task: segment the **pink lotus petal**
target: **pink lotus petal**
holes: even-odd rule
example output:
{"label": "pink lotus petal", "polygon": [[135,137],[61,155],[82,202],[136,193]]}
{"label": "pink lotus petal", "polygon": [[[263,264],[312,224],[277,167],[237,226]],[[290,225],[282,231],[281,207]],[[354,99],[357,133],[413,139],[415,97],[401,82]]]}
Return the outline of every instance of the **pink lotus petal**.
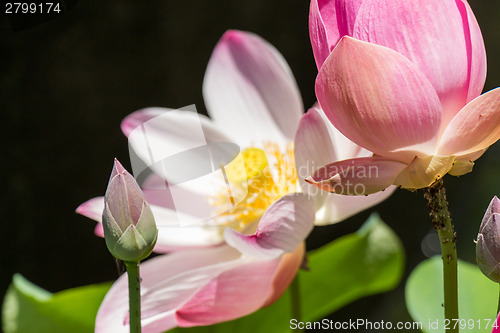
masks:
{"label": "pink lotus petal", "polygon": [[[277,290],[275,284],[281,274],[278,270],[289,273],[293,277],[298,267],[297,260],[274,259],[270,260],[255,260],[243,257],[235,250],[226,246],[205,249],[183,251],[154,258],[141,265],[142,320],[143,332],[148,333],[162,332],[177,326],[189,327],[199,325],[207,325],[240,317],[250,313],[264,305]],[[128,313],[127,282],[126,275],[122,275],[115,283],[106,296],[98,312],[96,323],[96,332],[128,332]]]}
{"label": "pink lotus petal", "polygon": [[469,103],[454,117],[445,130],[439,143],[438,154],[443,155],[465,155],[485,149],[500,139],[500,88],[496,88],[476,98]]}
{"label": "pink lotus petal", "polygon": [[205,102],[210,115],[224,131],[237,139],[236,143],[246,147],[254,142],[268,141],[283,142],[283,140],[291,141],[303,111],[302,101],[295,81],[291,71],[282,55],[270,44],[257,35],[251,33],[231,30],[224,34],[214,50],[207,68],[203,85],[203,93]]}
{"label": "pink lotus petal", "polygon": [[468,26],[468,30],[464,28],[465,38],[471,42],[467,42],[467,50],[469,62],[468,66],[469,70],[469,91],[467,97],[467,102],[468,102],[480,95],[483,89],[486,77],[486,66],[487,68],[486,53],[483,38],[479,25],[474,15],[470,6],[466,0],[461,0],[457,4],[463,18],[467,20]]}
{"label": "pink lotus petal", "polygon": [[188,327],[202,325],[208,325],[233,319],[244,316],[253,312],[262,307],[273,292],[273,278],[281,259],[277,258],[272,260],[255,260],[241,259],[241,263],[233,268],[222,273],[205,286],[177,311],[176,318],[179,326],[184,327]]}
{"label": "pink lotus petal", "polygon": [[279,265],[273,278],[273,282],[272,286],[273,290],[271,294],[263,306],[268,306],[272,304],[278,300],[292,282],[301,266],[303,265],[305,258],[306,251],[305,242],[301,242],[293,253],[286,253],[282,256],[281,261]]}
{"label": "pink lotus petal", "polygon": [[244,235],[232,229],[227,228],[224,233],[224,238],[229,245],[237,249],[242,253],[255,258],[274,258],[279,256],[286,252],[293,252],[296,248],[307,236],[311,231],[314,225],[314,214],[315,216],[314,202],[302,194],[296,193],[287,195],[272,204],[260,219],[256,232],[252,235]]}
{"label": "pink lotus petal", "polygon": [[[365,196],[342,196],[322,191],[303,180],[324,165],[340,160],[372,155],[349,140],[334,128],[324,115],[321,109],[315,105],[302,118],[297,131],[295,141],[295,150],[296,164],[303,191],[314,197],[318,201],[315,225],[325,225],[339,222],[381,202],[391,195],[396,188],[392,186],[385,191]],[[316,198],[322,197],[321,202]]]}
{"label": "pink lotus petal", "polygon": [[333,125],[348,138],[359,145],[379,155],[388,155],[391,151],[400,150],[399,155],[405,160],[418,154],[429,154],[434,152],[436,136],[440,127],[441,115],[441,106],[438,98],[430,83],[418,69],[403,56],[388,48],[360,41],[344,36],[322,66],[316,81],[316,94],[320,104]]}
{"label": "pink lotus petal", "polygon": [[352,36],[354,25],[359,8],[363,0],[312,0],[310,5],[309,24],[309,32],[315,59],[318,70],[343,35],[348,35]]}
{"label": "pink lotus petal", "polygon": [[[336,151],[336,147],[333,140],[333,131],[336,130],[326,118],[321,110],[317,107],[313,107],[302,117],[295,136],[294,145],[295,160],[296,168],[301,186],[304,193],[315,194],[319,191],[315,188],[303,180],[322,166],[337,160]],[[322,203],[321,195],[317,195],[315,199],[318,204]]]}
{"label": "pink lotus petal", "polygon": [[103,210],[104,210],[104,196],[99,196],[101,197],[96,197],[88,200],[77,207],[76,212],[77,213],[96,221],[101,222]]}
{"label": "pink lotus petal", "polygon": [[310,177],[306,181],[323,190],[334,193],[348,195],[366,195],[380,191],[385,189],[394,183],[394,180],[397,176],[406,166],[406,164],[380,157],[367,157],[341,161],[330,164],[323,167],[318,170]]}
{"label": "pink lotus petal", "polygon": [[[183,303],[205,284],[218,274],[210,267],[220,265],[227,265],[227,262],[233,262],[239,257],[239,253],[226,245],[209,249],[180,251],[175,253],[156,257],[141,264],[141,276],[142,318],[143,332],[161,332],[176,326],[174,315],[175,309],[180,307]],[[113,285],[106,295],[97,314],[95,332],[128,332],[128,300],[127,275],[123,274]],[[163,329],[150,329],[148,319],[154,315],[163,315],[155,320],[163,325]],[[187,279],[188,274],[191,273],[191,278]],[[182,277],[187,277],[183,282]],[[196,274],[196,270],[202,271]],[[177,284],[177,288],[171,286]]]}
{"label": "pink lotus petal", "polygon": [[450,0],[433,1],[423,0],[401,1],[385,0],[365,1],[359,10],[353,35],[354,38],[388,47],[404,55],[422,71],[432,84],[442,102],[444,115],[443,120],[444,124],[448,123],[460,108],[467,103],[469,94],[480,93],[485,79],[485,53],[479,28],[472,12],[466,3],[460,1]]}
{"label": "pink lotus petal", "polygon": [[172,110],[158,107],[152,107],[150,108],[142,109],[130,114],[122,120],[121,127],[122,131],[127,138],[133,130],[150,120]]}
{"label": "pink lotus petal", "polygon": [[327,198],[324,203],[322,208],[316,213],[315,225],[327,225],[345,220],[350,217],[378,204],[385,200],[394,193],[397,187],[395,186],[390,186],[382,191],[364,196],[347,196],[332,194],[328,194]]}
{"label": "pink lotus petal", "polygon": [[[191,152],[190,159],[191,164],[185,164],[188,173],[193,168],[203,169],[210,166],[209,154],[206,149],[199,149],[205,147],[210,143],[233,142],[230,138],[220,130],[206,117],[195,112],[156,108],[140,110],[130,115],[122,121],[122,128],[127,132],[132,156],[137,155],[131,159],[134,175],[141,179],[143,170],[149,167],[156,173],[171,183],[174,182],[179,183],[179,178],[183,179],[185,172],[179,171],[177,166],[167,167],[162,163],[170,158]],[[194,186],[189,188],[192,192],[207,193],[214,187],[208,179],[205,183],[199,182]]]}
{"label": "pink lotus petal", "polygon": [[[208,225],[201,221],[196,221],[192,223],[186,223],[186,220],[193,220],[192,216],[154,205],[150,205],[159,231],[158,238],[154,251],[158,253],[163,253],[184,248],[201,247],[217,245],[223,242],[222,233],[223,235],[223,227],[215,225]],[[82,204],[77,208],[76,212],[100,223],[96,227],[95,233],[102,238],[103,236],[101,221],[104,207],[104,197],[96,197]],[[183,226],[179,225],[182,218],[187,225]]]}

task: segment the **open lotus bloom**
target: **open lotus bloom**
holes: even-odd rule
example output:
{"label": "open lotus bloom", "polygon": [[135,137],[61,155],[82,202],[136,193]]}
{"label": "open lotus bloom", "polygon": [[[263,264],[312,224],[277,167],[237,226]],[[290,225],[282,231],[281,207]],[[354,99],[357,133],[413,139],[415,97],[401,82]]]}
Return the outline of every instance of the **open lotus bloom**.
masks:
{"label": "open lotus bloom", "polygon": [[476,159],[492,144],[500,138],[500,90],[496,89],[479,96],[485,82],[486,64],[484,47],[479,27],[466,1],[368,1],[312,1],[311,6],[310,27],[313,47],[317,63],[320,68],[316,83],[316,94],[320,105],[333,125],[350,140],[374,153],[372,157],[353,159],[331,163],[313,173],[308,181],[318,187],[331,192],[352,195],[354,186],[365,189],[364,194],[375,193],[392,184],[413,190],[428,187],[448,173],[458,176],[470,172]]}
{"label": "open lotus bloom", "polygon": [[[303,242],[315,224],[338,222],[381,201],[391,194],[392,190],[371,196],[351,198],[324,193],[305,183],[302,194],[298,173],[308,174],[328,160],[370,155],[367,151],[352,143],[335,130],[316,106],[304,116],[301,98],[289,67],[276,49],[255,34],[228,30],[217,44],[207,68],[203,87],[204,97],[211,119],[193,112],[151,108],[134,112],[123,121],[122,128],[135,154],[154,171],[142,184],[145,197],[150,204],[159,230],[155,252],[177,251],[148,260],[141,266],[142,286],[143,332],[161,332],[176,326],[206,325],[241,317],[275,301],[288,286],[302,263],[304,252]],[[204,140],[208,146],[223,142],[233,143],[242,148],[236,159],[223,168],[226,187],[210,181],[193,184],[171,181],[176,176],[152,160],[152,147],[158,146],[167,151],[179,151],[198,145],[197,136],[190,130],[201,126]],[[121,277],[113,286],[104,300],[97,317],[96,332],[126,332],[128,328],[126,277]],[[94,198],[78,207],[78,212],[98,221],[103,207],[103,198]],[[174,203],[164,199],[166,191],[174,186],[184,194]],[[143,145],[133,134],[136,129],[147,129],[149,146]],[[232,192],[231,201],[236,205],[227,210],[227,196],[228,188]],[[201,196],[207,207],[192,203]],[[161,191],[150,184],[167,184]],[[204,162],[190,155],[200,166]],[[216,214],[200,216],[206,210]],[[325,144],[319,149],[318,141]]]}

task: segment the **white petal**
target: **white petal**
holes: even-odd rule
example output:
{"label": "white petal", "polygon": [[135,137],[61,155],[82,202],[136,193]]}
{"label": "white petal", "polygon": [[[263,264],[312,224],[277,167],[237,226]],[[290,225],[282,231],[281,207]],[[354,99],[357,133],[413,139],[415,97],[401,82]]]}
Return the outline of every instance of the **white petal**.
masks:
{"label": "white petal", "polygon": [[238,31],[228,31],[223,36],[215,48],[208,65],[203,86],[204,99],[210,115],[221,128],[233,137],[238,138],[238,143],[243,146],[254,144],[261,141],[274,141],[279,143],[292,140],[300,118],[303,112],[302,101],[297,86],[290,69],[281,54],[270,44],[258,36],[250,33]]}

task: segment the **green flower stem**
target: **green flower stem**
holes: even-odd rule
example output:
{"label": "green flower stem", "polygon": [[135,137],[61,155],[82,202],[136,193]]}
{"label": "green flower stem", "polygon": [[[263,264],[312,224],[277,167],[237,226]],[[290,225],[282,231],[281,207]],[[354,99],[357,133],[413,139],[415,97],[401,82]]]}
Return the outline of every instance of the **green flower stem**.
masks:
{"label": "green flower stem", "polygon": [[425,189],[424,195],[428,202],[428,206],[430,210],[430,215],[435,228],[438,232],[440,242],[443,264],[444,298],[444,305],[445,319],[450,321],[449,329],[446,330],[447,333],[456,333],[460,331],[458,325],[453,325],[453,319],[458,319],[458,299],[457,266],[456,237],[448,209],[448,203],[446,198],[446,194],[442,178],[431,187]]}
{"label": "green flower stem", "polygon": [[500,313],[500,282],[499,284],[499,298],[497,308],[497,314]]}
{"label": "green flower stem", "polygon": [[141,281],[139,267],[139,262],[125,262],[128,277],[129,295],[129,306],[130,328],[130,333],[141,333],[141,307],[140,284]]}
{"label": "green flower stem", "polygon": [[[290,285],[291,305],[291,311],[292,319],[296,319],[299,323],[301,320],[301,316],[302,318],[301,312],[300,291],[300,287],[298,273],[297,274]],[[298,330],[299,331],[297,332],[302,332],[304,330]],[[298,331],[296,330],[291,330],[295,332]]]}

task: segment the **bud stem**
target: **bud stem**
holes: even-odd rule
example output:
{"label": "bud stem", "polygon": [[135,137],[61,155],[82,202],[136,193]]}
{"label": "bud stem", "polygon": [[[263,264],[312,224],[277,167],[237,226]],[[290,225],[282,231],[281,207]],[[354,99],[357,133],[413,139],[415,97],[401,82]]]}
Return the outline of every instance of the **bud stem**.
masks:
{"label": "bud stem", "polygon": [[130,329],[130,333],[141,333],[141,307],[140,284],[141,281],[139,267],[139,262],[125,262],[128,277],[129,295],[129,307]]}
{"label": "bud stem", "polygon": [[[424,189],[424,196],[428,201],[428,206],[430,210],[430,215],[435,228],[438,232],[440,242],[443,264],[444,300],[444,309],[445,319],[452,323],[458,319],[458,292],[457,269],[456,234],[453,227],[448,209],[448,205],[445,189],[442,178],[431,187]],[[449,325],[450,328],[445,331],[448,333],[458,333],[459,329],[458,325]]]}

